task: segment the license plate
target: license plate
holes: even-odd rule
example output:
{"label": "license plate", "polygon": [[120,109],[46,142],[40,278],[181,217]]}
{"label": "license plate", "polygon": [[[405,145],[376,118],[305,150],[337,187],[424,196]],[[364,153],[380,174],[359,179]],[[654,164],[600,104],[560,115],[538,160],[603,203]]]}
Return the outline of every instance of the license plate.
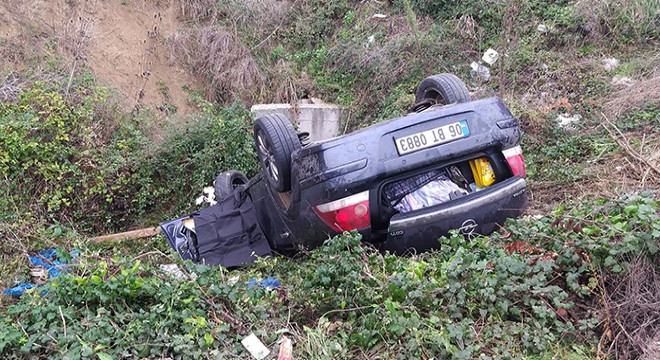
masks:
{"label": "license plate", "polygon": [[425,131],[398,138],[395,138],[395,141],[399,155],[407,154],[416,151],[452,141],[456,139],[467,137],[470,133],[467,125],[467,121],[463,120],[462,121],[456,122]]}

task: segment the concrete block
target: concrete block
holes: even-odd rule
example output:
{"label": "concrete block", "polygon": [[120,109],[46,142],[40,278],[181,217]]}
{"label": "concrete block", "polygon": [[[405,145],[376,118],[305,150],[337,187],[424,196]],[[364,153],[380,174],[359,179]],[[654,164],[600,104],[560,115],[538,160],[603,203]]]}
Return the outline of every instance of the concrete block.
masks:
{"label": "concrete block", "polygon": [[251,109],[256,118],[262,115],[272,113],[279,113],[284,115],[291,120],[299,132],[310,132],[310,141],[318,141],[328,139],[339,135],[341,119],[344,109],[340,106],[332,104],[322,103],[300,103],[295,106],[288,104],[255,104]]}

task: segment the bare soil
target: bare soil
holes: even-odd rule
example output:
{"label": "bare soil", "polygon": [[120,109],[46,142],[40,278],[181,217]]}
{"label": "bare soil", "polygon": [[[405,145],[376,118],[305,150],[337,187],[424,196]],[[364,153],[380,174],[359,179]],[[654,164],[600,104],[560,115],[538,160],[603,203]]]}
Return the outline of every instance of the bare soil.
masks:
{"label": "bare soil", "polygon": [[[28,57],[32,42],[41,42],[47,57],[51,51],[65,60],[71,72],[87,68],[99,79],[115,89],[121,96],[127,110],[139,110],[147,107],[155,111],[159,110],[170,114],[175,107],[178,114],[187,114],[193,110],[187,101],[187,96],[182,88],[185,84],[194,90],[199,81],[185,69],[169,62],[164,41],[182,25],[179,19],[180,8],[177,2],[169,1],[126,0],[122,1],[101,1],[97,0],[79,1],[56,0],[25,2],[6,1],[0,2],[0,41],[12,45],[12,56],[4,56],[0,64],[6,65],[18,65]],[[6,64],[13,60],[14,64]]]}

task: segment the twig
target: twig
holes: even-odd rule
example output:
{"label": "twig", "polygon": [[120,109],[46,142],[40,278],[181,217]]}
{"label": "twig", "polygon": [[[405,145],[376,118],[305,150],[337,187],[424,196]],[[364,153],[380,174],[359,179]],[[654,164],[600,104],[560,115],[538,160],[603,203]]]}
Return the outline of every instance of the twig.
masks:
{"label": "twig", "polygon": [[361,310],[374,307],[371,305],[367,306],[363,306],[345,309],[337,309],[331,310],[323,314],[320,318],[323,318],[332,313],[348,312]]}
{"label": "twig", "polygon": [[630,146],[628,141],[625,136],[607,117],[604,113],[601,113],[606,122],[610,125],[616,130],[623,140],[619,139],[612,131],[610,128],[603,123],[603,126],[614,140],[632,157],[640,161],[646,165],[660,175],[660,169],[643,157],[633,149]]}
{"label": "twig", "polygon": [[67,337],[67,328],[65,319],[62,311],[61,306],[58,306],[59,312],[60,313],[63,324],[64,339],[65,338]]}

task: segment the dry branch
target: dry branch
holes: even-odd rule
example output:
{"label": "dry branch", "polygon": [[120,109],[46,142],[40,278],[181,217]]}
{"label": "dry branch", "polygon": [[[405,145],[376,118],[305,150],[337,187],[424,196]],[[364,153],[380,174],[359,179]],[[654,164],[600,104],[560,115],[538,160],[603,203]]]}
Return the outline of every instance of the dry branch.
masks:
{"label": "dry branch", "polygon": [[[601,113],[604,119],[609,125],[602,124],[612,138],[614,140],[632,157],[641,162],[660,175],[660,169],[646,159],[639,153],[634,150],[630,145],[624,134],[609,120],[605,114]],[[609,126],[613,127],[619,135],[620,137],[616,136]]]}

